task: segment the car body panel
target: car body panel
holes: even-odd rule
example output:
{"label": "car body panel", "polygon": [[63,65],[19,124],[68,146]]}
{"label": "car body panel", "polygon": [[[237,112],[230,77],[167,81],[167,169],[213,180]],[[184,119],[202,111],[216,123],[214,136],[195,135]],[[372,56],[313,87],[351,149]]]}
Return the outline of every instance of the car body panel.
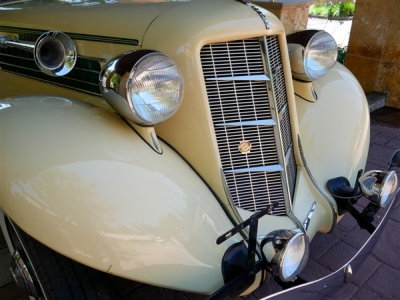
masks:
{"label": "car body panel", "polygon": [[[301,144],[305,159],[312,174],[318,185],[329,193],[325,185],[328,180],[336,177],[343,176],[347,178],[354,184],[358,170],[363,169],[366,163],[369,144],[369,109],[365,94],[354,76],[342,65],[337,63],[333,69],[325,76],[313,82],[313,86],[318,96],[318,100],[312,103],[297,97],[296,101],[300,131]],[[341,163],[332,163],[332,161],[340,161]]]}
{"label": "car body panel", "polygon": [[[22,2],[18,1],[9,3],[0,7],[2,16],[0,31],[2,27],[11,27],[17,29],[32,29],[32,24],[36,24],[37,20],[41,20],[39,26],[35,26],[34,30],[48,30],[48,28],[65,32],[71,34],[79,34],[83,40],[87,39],[91,37],[99,41],[103,40],[114,41],[122,43],[128,43],[131,45],[139,45],[142,41],[144,35],[148,27],[154,19],[167,10],[184,4],[186,1],[132,1],[94,1],[74,2],[43,0]],[[85,27],[78,20],[85,19]],[[102,24],[111,24],[111,26],[102,26]]]}
{"label": "car body panel", "polygon": [[[214,291],[223,284],[220,266],[222,255],[230,244],[241,239],[240,235],[221,245],[216,245],[215,239],[233,226],[213,194],[192,169],[168,146],[162,143],[164,153],[160,155],[150,149],[128,125],[113,114],[88,104],[59,97],[28,96],[3,100],[0,112],[0,163],[2,172],[0,205],[7,215],[30,235],[61,254],[105,272],[131,279],[167,287],[206,293]],[[189,267],[192,276],[184,275]]]}

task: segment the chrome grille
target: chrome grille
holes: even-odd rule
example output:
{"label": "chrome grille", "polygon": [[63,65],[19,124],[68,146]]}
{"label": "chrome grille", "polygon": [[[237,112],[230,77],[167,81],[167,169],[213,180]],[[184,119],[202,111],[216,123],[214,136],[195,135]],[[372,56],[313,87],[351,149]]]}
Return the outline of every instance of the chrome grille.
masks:
{"label": "chrome grille", "polygon": [[[213,120],[214,124],[228,122],[263,119],[267,118],[271,118],[270,110],[268,101],[265,101],[268,95],[264,82],[247,81],[249,82],[219,82],[216,86],[209,85],[209,89],[207,90],[209,98],[219,98],[224,100],[223,106],[219,101],[210,102],[210,106],[213,111]],[[260,110],[254,110],[254,106],[260,107]]]}
{"label": "chrome grille", "polygon": [[[220,150],[220,157],[224,170],[230,170],[240,168],[256,167],[262,165],[272,165],[279,164],[275,143],[273,128],[264,126],[247,126],[244,131],[242,126],[234,126],[224,127],[220,126],[215,128],[217,140]],[[250,155],[243,155],[238,150],[239,143],[245,140],[252,141],[252,149]]]}
{"label": "chrome grille", "polygon": [[[281,215],[286,214],[285,194],[293,194],[297,171],[294,156],[286,91],[279,45],[277,37],[267,37],[266,49],[269,65],[265,66],[259,38],[206,45],[201,50],[201,59],[210,109],[220,156],[221,164],[232,201],[238,207],[252,211],[259,211],[273,204],[278,204],[270,214]],[[250,141],[252,146],[250,153],[244,155],[237,149],[241,141]],[[282,116],[274,115],[271,111],[271,103],[278,108]],[[289,191],[285,193],[285,178],[289,178]],[[279,150],[282,146],[286,150],[280,155]],[[272,83],[267,77],[273,74]],[[268,87],[273,88],[269,93]],[[288,163],[284,166],[285,158]]]}
{"label": "chrome grille", "polygon": [[264,70],[263,65],[259,63],[262,58],[262,56],[258,48],[259,47],[259,43],[258,39],[251,39],[253,40],[239,41],[234,41],[227,43],[219,43],[205,46],[202,50],[201,56],[208,54],[211,56],[212,60],[202,60],[203,73],[215,77],[247,75],[252,74],[264,74]]}

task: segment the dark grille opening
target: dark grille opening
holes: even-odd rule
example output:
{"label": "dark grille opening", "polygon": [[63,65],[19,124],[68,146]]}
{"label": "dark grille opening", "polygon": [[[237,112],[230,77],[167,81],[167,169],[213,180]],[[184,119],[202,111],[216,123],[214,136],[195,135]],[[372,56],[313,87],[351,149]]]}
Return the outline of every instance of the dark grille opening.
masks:
{"label": "dark grille opening", "polygon": [[0,68],[4,71],[47,82],[69,88],[97,95],[100,95],[99,85],[99,73],[101,69],[100,63],[96,60],[78,57],[75,67],[70,73],[62,77],[54,77],[44,74],[37,66],[34,60],[33,54],[31,52],[14,48],[0,48]]}

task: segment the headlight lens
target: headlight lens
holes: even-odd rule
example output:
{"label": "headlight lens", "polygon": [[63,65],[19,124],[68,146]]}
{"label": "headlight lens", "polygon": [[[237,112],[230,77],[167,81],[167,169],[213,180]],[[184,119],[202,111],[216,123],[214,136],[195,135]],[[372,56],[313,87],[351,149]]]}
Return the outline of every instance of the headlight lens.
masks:
{"label": "headlight lens", "polygon": [[183,96],[183,76],[171,58],[162,53],[144,50],[139,50],[125,53],[111,60],[103,69],[100,75],[100,85],[103,95],[111,106],[119,113],[128,119],[141,125],[154,125],[164,121],[171,117],[178,109],[181,103]]}
{"label": "headlight lens", "polygon": [[337,56],[337,46],[335,41],[332,36],[325,32],[319,32],[312,37],[308,43],[307,47],[306,47],[304,60],[305,64],[305,70],[308,77],[315,80],[321,77],[327,73],[333,67],[336,62]]}
{"label": "headlight lens", "polygon": [[291,281],[300,273],[307,263],[309,250],[309,241],[307,236],[303,232],[298,229],[292,230],[279,230],[269,233],[265,239],[261,243],[263,252],[274,274],[280,277],[281,281]]}
{"label": "headlight lens", "polygon": [[183,93],[183,78],[177,67],[171,59],[165,55],[160,53],[152,53],[147,55],[138,61],[131,71],[127,85],[127,96],[132,109],[145,125],[156,124],[161,122],[171,117],[180,106]]}
{"label": "headlight lens", "polygon": [[281,265],[282,263],[281,272],[282,278],[288,279],[292,278],[298,274],[304,267],[307,260],[304,253],[308,252],[307,249],[308,245],[304,234],[294,236],[289,242],[281,258]]}
{"label": "headlight lens", "polygon": [[310,30],[304,30],[306,31],[297,32],[287,36],[288,47],[293,77],[303,80],[308,81],[319,79],[330,71],[335,64],[337,59],[337,44],[331,35],[324,31]]}

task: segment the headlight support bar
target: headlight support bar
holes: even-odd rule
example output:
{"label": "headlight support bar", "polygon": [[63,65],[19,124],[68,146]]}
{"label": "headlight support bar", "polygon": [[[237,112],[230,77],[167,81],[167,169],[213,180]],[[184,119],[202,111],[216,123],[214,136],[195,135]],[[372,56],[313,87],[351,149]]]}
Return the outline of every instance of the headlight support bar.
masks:
{"label": "headlight support bar", "polygon": [[[375,216],[382,206],[383,208],[394,199],[399,192],[399,186],[397,177],[394,171],[390,171],[391,167],[400,167],[400,149],[395,151],[389,163],[386,171],[375,170],[367,172],[363,175],[363,169],[359,170],[357,174],[355,183],[352,189],[348,179],[344,177],[339,177],[331,179],[327,182],[327,186],[338,206],[338,214],[342,215],[347,211],[357,222],[361,229],[365,229],[372,235],[376,229],[376,226],[372,224]],[[359,198],[364,195],[370,202],[360,213],[355,206]]]}
{"label": "headlight support bar", "polygon": [[[207,298],[207,300],[225,299],[228,295],[235,297],[241,294],[255,282],[256,275],[259,271],[267,269],[267,264],[266,260],[262,258],[256,261],[257,240],[258,220],[262,217],[270,212],[278,203],[274,203],[268,207],[254,214],[249,218],[217,238],[216,242],[218,245],[222,243],[243,230],[247,227],[249,227],[249,238],[246,245],[243,241],[232,245],[226,252],[223,259],[223,265],[222,265],[224,277],[225,285],[217,291]],[[232,265],[232,260],[234,260]]]}

